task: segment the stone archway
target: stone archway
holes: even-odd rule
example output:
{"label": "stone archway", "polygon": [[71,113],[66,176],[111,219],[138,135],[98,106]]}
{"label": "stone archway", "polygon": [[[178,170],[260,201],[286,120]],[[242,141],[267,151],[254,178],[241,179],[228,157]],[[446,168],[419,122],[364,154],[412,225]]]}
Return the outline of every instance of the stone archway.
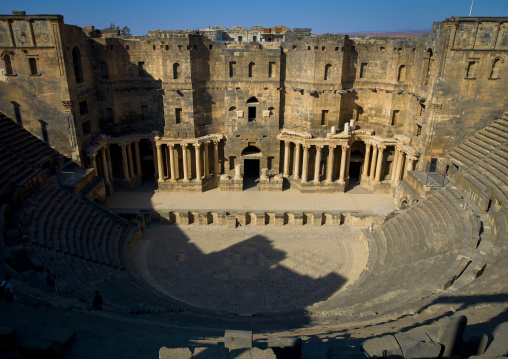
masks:
{"label": "stone archway", "polygon": [[241,156],[243,161],[244,171],[244,190],[251,188],[257,187],[259,182],[260,174],[260,164],[262,156],[261,150],[255,146],[249,145],[242,151]]}

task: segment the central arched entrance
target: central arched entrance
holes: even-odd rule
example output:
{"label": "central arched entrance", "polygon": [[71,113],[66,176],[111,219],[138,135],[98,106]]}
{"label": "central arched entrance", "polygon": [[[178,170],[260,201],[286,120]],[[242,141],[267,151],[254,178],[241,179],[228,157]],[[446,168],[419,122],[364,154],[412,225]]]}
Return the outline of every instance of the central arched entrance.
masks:
{"label": "central arched entrance", "polygon": [[241,154],[243,160],[244,168],[244,182],[243,189],[245,190],[257,187],[259,182],[260,172],[260,162],[262,155],[260,149],[254,146],[250,145],[243,150]]}

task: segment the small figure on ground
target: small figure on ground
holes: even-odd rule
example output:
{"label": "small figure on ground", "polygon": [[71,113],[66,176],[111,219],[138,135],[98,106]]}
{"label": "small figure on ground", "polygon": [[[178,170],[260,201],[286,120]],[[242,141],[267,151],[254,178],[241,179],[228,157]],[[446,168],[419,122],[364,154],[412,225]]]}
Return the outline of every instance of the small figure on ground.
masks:
{"label": "small figure on ground", "polygon": [[50,269],[47,269],[46,281],[47,287],[50,290],[54,290],[58,296],[57,279],[56,273],[52,272]]}
{"label": "small figure on ground", "polygon": [[2,297],[3,299],[4,297],[7,303],[11,303],[14,301],[15,297],[14,292],[13,294],[12,286],[10,282],[10,275],[6,275],[4,280],[3,280],[0,285]]}
{"label": "small figure on ground", "polygon": [[103,310],[103,304],[105,304],[105,302],[97,289],[95,292],[95,295],[93,299],[92,306],[93,309],[101,311]]}

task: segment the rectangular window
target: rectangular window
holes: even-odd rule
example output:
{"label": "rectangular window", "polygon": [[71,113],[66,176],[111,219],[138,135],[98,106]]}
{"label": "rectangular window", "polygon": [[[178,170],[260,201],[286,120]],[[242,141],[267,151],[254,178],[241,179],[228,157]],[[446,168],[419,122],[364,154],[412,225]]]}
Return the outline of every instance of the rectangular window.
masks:
{"label": "rectangular window", "polygon": [[106,114],[108,123],[113,123],[114,121],[113,113],[113,109],[111,108],[106,108]]}
{"label": "rectangular window", "polygon": [[236,74],[236,62],[229,62],[229,77],[234,77]]}
{"label": "rectangular window", "polygon": [[270,157],[270,155],[267,160],[267,168],[268,170],[272,170],[273,168],[274,157]]}
{"label": "rectangular window", "polygon": [[360,74],[360,78],[366,78],[367,64],[368,63],[361,63]]}
{"label": "rectangular window", "polygon": [[88,121],[83,122],[82,125],[83,133],[86,135],[91,133],[91,130],[90,121],[86,120]]}
{"label": "rectangular window", "polygon": [[38,73],[37,60],[34,58],[29,58],[28,61],[29,59],[30,74],[33,75],[37,75]]}
{"label": "rectangular window", "polygon": [[101,62],[101,71],[102,79],[108,79],[109,75],[108,74],[107,63],[105,62]]}
{"label": "rectangular window", "polygon": [[229,168],[230,170],[234,170],[235,168],[235,161],[236,157],[234,156],[230,156],[229,161]]}
{"label": "rectangular window", "polygon": [[256,117],[256,107],[252,106],[253,107],[248,107],[248,122],[250,122],[255,121]]}
{"label": "rectangular window", "polygon": [[128,52],[130,48],[129,45],[126,45],[126,49]]}
{"label": "rectangular window", "polygon": [[399,110],[394,110],[392,111],[391,126],[394,126],[398,124],[399,114]]}
{"label": "rectangular window", "polygon": [[257,36],[253,36],[253,42],[257,42]]}
{"label": "rectangular window", "polygon": [[213,45],[209,45],[209,50],[212,50],[213,49]]}
{"label": "rectangular window", "polygon": [[138,62],[138,75],[139,77],[143,77],[145,76],[144,63],[145,62]]}
{"label": "rectangular window", "polygon": [[175,108],[175,114],[176,124],[180,124],[181,122],[182,112],[182,108]]}
{"label": "rectangular window", "polygon": [[268,77],[275,77],[275,62],[269,62],[269,73]]}
{"label": "rectangular window", "polygon": [[165,45],[165,50],[168,51],[169,51],[169,45]]}
{"label": "rectangular window", "polygon": [[241,43],[243,39],[243,37],[242,36],[238,36],[238,42]]}
{"label": "rectangular window", "polygon": [[322,126],[327,126],[328,124],[328,116],[329,110],[322,110],[321,123]]}
{"label": "rectangular window", "polygon": [[81,116],[88,114],[88,105],[86,99],[85,101],[81,101],[79,104],[80,115],[83,115]]}
{"label": "rectangular window", "polygon": [[156,46],[154,44],[153,46],[153,50],[156,50]]}
{"label": "rectangular window", "polygon": [[421,135],[422,131],[422,126],[417,124],[416,127],[416,136],[419,137]]}

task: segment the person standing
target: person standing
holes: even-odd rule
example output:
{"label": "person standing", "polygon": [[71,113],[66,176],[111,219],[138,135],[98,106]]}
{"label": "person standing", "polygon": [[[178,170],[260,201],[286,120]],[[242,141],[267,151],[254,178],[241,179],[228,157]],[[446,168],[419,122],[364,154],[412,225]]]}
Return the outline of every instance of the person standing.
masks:
{"label": "person standing", "polygon": [[103,310],[103,304],[105,304],[105,302],[97,289],[95,292],[95,295],[93,299],[92,306],[93,309],[101,311]]}
{"label": "person standing", "polygon": [[5,280],[1,282],[0,287],[4,294],[3,296],[5,299],[7,303],[12,303],[14,300],[15,296],[13,292],[11,283],[10,282],[10,275],[5,275]]}

